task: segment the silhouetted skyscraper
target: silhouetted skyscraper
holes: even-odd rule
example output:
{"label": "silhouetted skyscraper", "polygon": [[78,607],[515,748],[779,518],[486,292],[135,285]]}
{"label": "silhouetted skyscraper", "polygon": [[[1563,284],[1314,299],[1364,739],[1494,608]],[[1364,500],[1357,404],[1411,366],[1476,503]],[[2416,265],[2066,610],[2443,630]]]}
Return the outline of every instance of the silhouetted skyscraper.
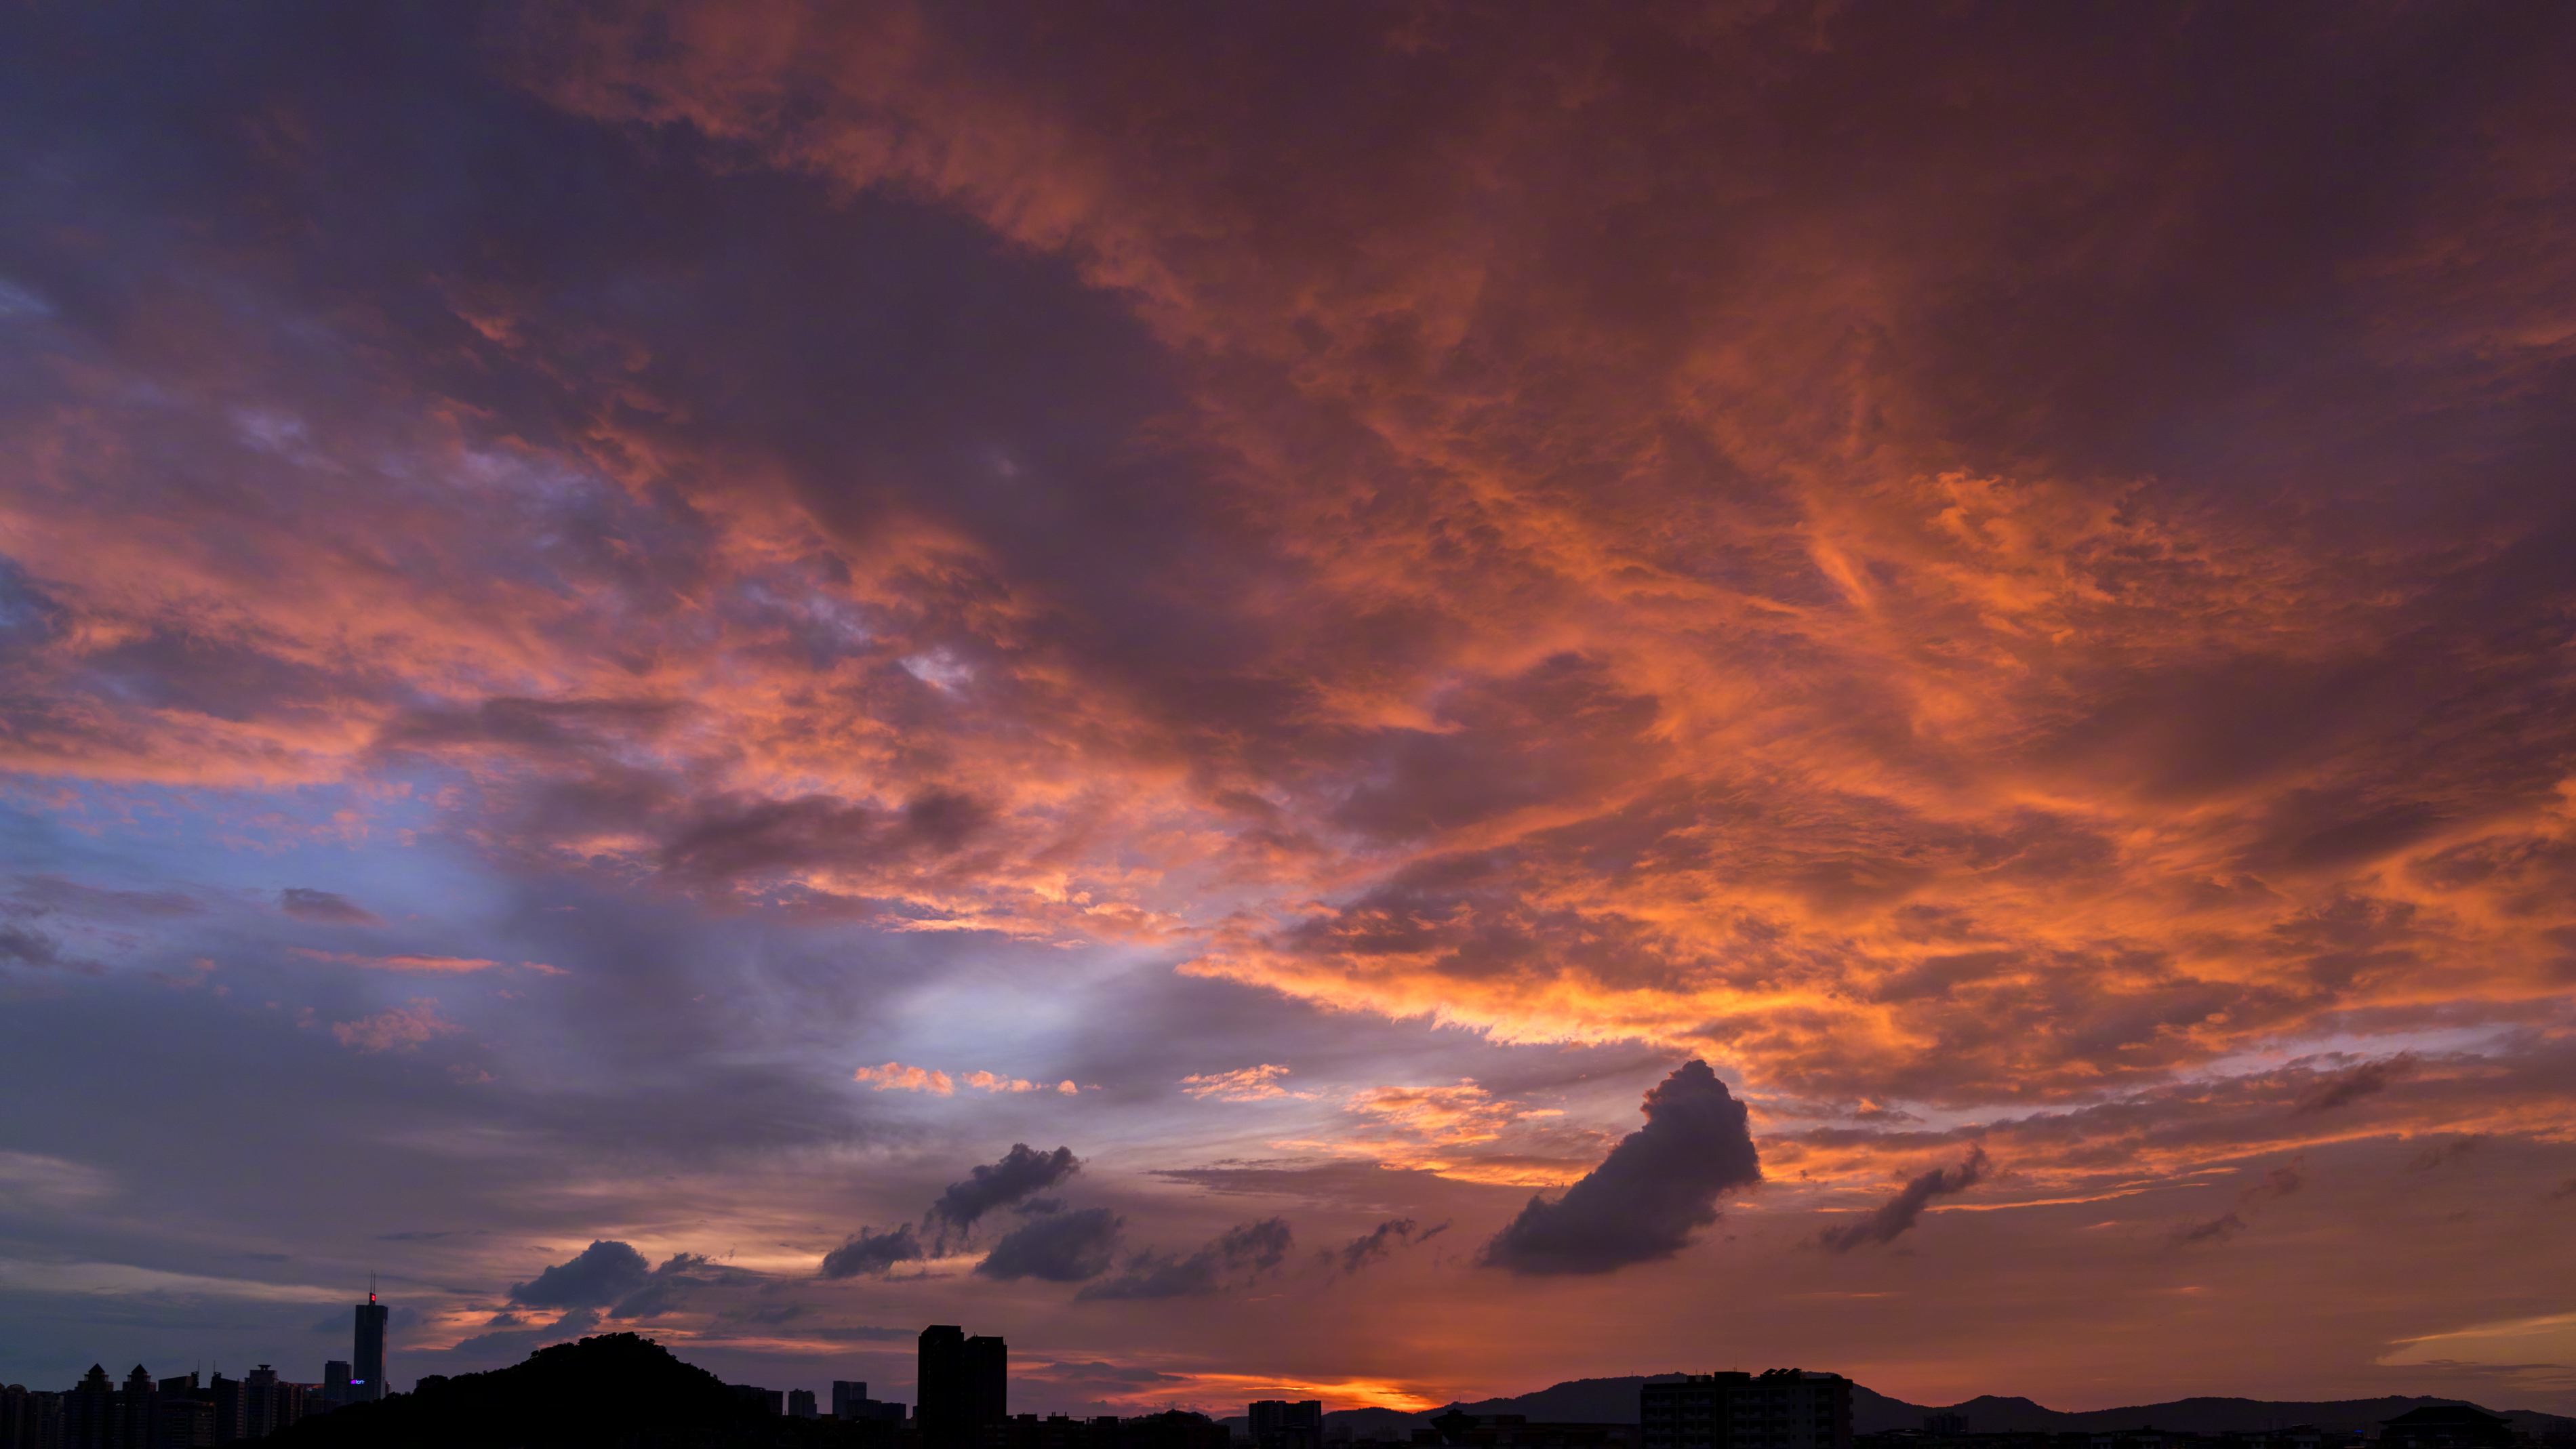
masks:
{"label": "silhouetted skyscraper", "polygon": [[355,1333],[350,1392],[349,1401],[374,1401],[384,1396],[385,1340],[389,1308],[379,1303],[372,1286],[366,1303],[355,1305]]}
{"label": "silhouetted skyscraper", "polygon": [[215,1408],[212,1390],[199,1385],[197,1372],[158,1380],[149,1443],[153,1449],[209,1449],[218,1442]]}
{"label": "silhouetted skyscraper", "polygon": [[985,1425],[1003,1422],[1009,1418],[1007,1399],[1007,1354],[1005,1340],[998,1336],[969,1337],[965,1343],[968,1419],[978,1432]]}
{"label": "silhouetted skyscraper", "polygon": [[762,1413],[772,1417],[783,1415],[783,1391],[758,1386],[736,1384],[728,1386],[733,1392]]}
{"label": "silhouetted skyscraper", "polygon": [[818,1417],[816,1397],[812,1391],[804,1389],[790,1389],[786,1395],[786,1416],[795,1418],[812,1419]]}
{"label": "silhouetted skyscraper", "polygon": [[252,1439],[264,1438],[289,1426],[304,1416],[307,1408],[304,1385],[280,1381],[272,1366],[261,1363],[247,1375],[243,1387],[244,1411],[244,1437]]}
{"label": "silhouetted skyscraper", "polygon": [[1249,1432],[1259,1449],[1320,1449],[1324,1425],[1322,1401],[1255,1401],[1248,1406]]}
{"label": "silhouetted skyscraper", "polygon": [[956,1449],[967,1441],[964,1335],[962,1327],[951,1325],[931,1325],[920,1334],[917,1361],[916,1416],[924,1449]]}
{"label": "silhouetted skyscraper", "polygon": [[980,1441],[982,1426],[1007,1419],[1007,1352],[1005,1340],[997,1336],[967,1338],[959,1326],[935,1325],[925,1329],[920,1339],[916,1415],[925,1449],[969,1449]]}
{"label": "silhouetted skyscraper", "polygon": [[851,1420],[861,1417],[858,1406],[869,1401],[866,1381],[840,1381],[836,1380],[831,1383],[831,1413],[836,1420]]}
{"label": "silhouetted skyscraper", "polygon": [[112,1449],[116,1403],[115,1387],[101,1365],[94,1364],[77,1385],[64,1396],[63,1435],[65,1449]]}
{"label": "silhouetted skyscraper", "polygon": [[218,1372],[212,1374],[205,1392],[214,1406],[215,1442],[219,1444],[231,1443],[246,1437],[246,1404],[241,1381],[226,1378]]}
{"label": "silhouetted skyscraper", "polygon": [[153,1449],[157,1402],[156,1385],[148,1372],[139,1362],[130,1372],[116,1397],[109,1443],[116,1449]]}
{"label": "silhouetted skyscraper", "polygon": [[335,1409],[351,1401],[353,1376],[351,1364],[345,1361],[329,1360],[325,1363],[325,1374],[322,1389],[323,1406],[327,1409]]}

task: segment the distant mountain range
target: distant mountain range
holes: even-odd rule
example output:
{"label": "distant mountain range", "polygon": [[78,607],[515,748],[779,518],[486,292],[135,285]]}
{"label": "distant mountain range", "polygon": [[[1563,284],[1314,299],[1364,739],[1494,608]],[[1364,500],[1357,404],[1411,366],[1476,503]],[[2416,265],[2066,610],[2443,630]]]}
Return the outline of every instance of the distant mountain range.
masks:
{"label": "distant mountain range", "polygon": [[[1984,1395],[1953,1405],[1917,1405],[1854,1386],[1854,1428],[1861,1433],[1920,1428],[1926,1414],[1947,1413],[1966,1417],[1971,1432],[2060,1431],[2153,1428],[2210,1433],[2311,1423],[2331,1432],[2375,1429],[2378,1423],[2420,1406],[2471,1402],[2454,1398],[2403,1396],[2337,1401],[2268,1401],[2236,1398],[2196,1397],[2160,1403],[2081,1412],[2051,1410],[2027,1398]],[[1390,1437],[1453,1407],[1474,1414],[1521,1414],[1535,1421],[1637,1423],[1641,1384],[1677,1380],[1682,1374],[1664,1374],[1569,1380],[1529,1394],[1458,1404],[1414,1414],[1379,1407],[1328,1412],[1327,1424],[1349,1424],[1355,1434]],[[2533,1432],[2576,1429],[2576,1418],[2529,1410],[2492,1410]],[[1240,1430],[1247,1421],[1238,1418],[1225,1421]]]}

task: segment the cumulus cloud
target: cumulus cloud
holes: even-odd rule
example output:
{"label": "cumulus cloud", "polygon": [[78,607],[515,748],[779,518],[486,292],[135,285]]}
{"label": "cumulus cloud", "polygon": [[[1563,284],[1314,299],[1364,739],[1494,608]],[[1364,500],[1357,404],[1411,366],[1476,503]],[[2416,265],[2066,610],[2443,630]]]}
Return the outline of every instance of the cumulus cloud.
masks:
{"label": "cumulus cloud", "polygon": [[1866,1244],[1890,1242],[1914,1226],[1933,1198],[1958,1194],[1984,1180],[1991,1166],[1983,1146],[1972,1146],[1965,1159],[1955,1168],[1937,1168],[1914,1177],[1896,1195],[1858,1221],[1822,1230],[1814,1241],[1817,1246],[1838,1254]]}
{"label": "cumulus cloud", "polygon": [[974,1270],[977,1274],[1006,1281],[1031,1278],[1054,1282],[1077,1282],[1096,1277],[1111,1267],[1124,1220],[1107,1208],[1096,1207],[1033,1217],[1003,1236]]}
{"label": "cumulus cloud", "polygon": [[962,1080],[967,1085],[987,1092],[1006,1093],[1025,1093],[1045,1090],[1041,1085],[1024,1079],[1017,1079],[980,1070],[967,1074]]}
{"label": "cumulus cloud", "polygon": [[375,926],[385,924],[381,917],[346,896],[318,889],[287,887],[279,891],[278,908],[284,913],[302,919],[324,923]]}
{"label": "cumulus cloud", "polygon": [[1322,1250],[1318,1258],[1331,1269],[1344,1276],[1353,1275],[1370,1265],[1390,1257],[1396,1248],[1416,1244],[1444,1232],[1451,1224],[1444,1222],[1428,1229],[1421,1229],[1413,1219],[1402,1218],[1382,1222],[1369,1232],[1353,1238],[1339,1248]]}
{"label": "cumulus cloud", "polygon": [[875,1067],[860,1067],[853,1072],[853,1080],[870,1084],[876,1091],[896,1090],[928,1093],[940,1096],[954,1095],[955,1082],[944,1072],[909,1066],[890,1061]]}
{"label": "cumulus cloud", "polygon": [[465,1031],[463,1025],[441,1016],[435,999],[415,998],[406,1005],[377,1015],[332,1025],[331,1032],[343,1045],[364,1053],[409,1052],[430,1041]]}
{"label": "cumulus cloud", "polygon": [[985,1213],[1026,1200],[1071,1178],[1081,1170],[1082,1163],[1063,1145],[1051,1152],[1038,1152],[1024,1143],[1016,1143],[999,1161],[975,1166],[967,1178],[950,1184],[924,1214],[924,1228],[936,1225],[943,1240],[951,1233],[969,1234]]}
{"label": "cumulus cloud", "polygon": [[1672,1256],[1692,1242],[1694,1231],[1717,1221],[1717,1198],[1761,1181],[1760,1157],[1749,1132],[1746,1108],[1704,1062],[1694,1058],[1647,1092],[1641,1107],[1647,1123],[1621,1140],[1602,1163],[1553,1201],[1534,1195],[1518,1216],[1482,1248],[1478,1261],[1523,1275],[1595,1274]]}
{"label": "cumulus cloud", "polygon": [[836,1280],[860,1276],[884,1276],[895,1264],[926,1259],[928,1255],[910,1223],[882,1232],[863,1228],[838,1247],[825,1254],[819,1267],[819,1277]]}
{"label": "cumulus cloud", "polygon": [[653,1319],[685,1308],[690,1290],[758,1282],[758,1275],[717,1266],[704,1254],[677,1253],[658,1266],[642,1286],[620,1298],[607,1315],[612,1319]]}
{"label": "cumulus cloud", "polygon": [[1078,1300],[1128,1300],[1207,1296],[1223,1291],[1240,1273],[1248,1280],[1275,1269],[1293,1248],[1294,1232],[1282,1217],[1236,1225],[1187,1257],[1147,1250],[1132,1254],[1115,1276],[1087,1285],[1076,1295]]}
{"label": "cumulus cloud", "polygon": [[510,1285],[508,1301],[524,1307],[574,1309],[607,1307],[643,1287],[654,1276],[649,1262],[629,1244],[621,1241],[597,1240],[567,1262],[546,1267],[531,1281]]}
{"label": "cumulus cloud", "polygon": [[565,1311],[551,1325],[531,1326],[519,1315],[508,1313],[496,1314],[483,1325],[485,1331],[467,1336],[443,1352],[456,1358],[469,1360],[491,1356],[515,1357],[531,1349],[569,1340],[598,1327],[602,1319],[597,1308],[576,1308]]}
{"label": "cumulus cloud", "polygon": [[2304,1114],[2332,1110],[2385,1090],[2393,1083],[2413,1073],[2419,1064],[2411,1054],[2402,1053],[2393,1057],[2365,1062],[2348,1070],[2322,1078],[2298,1100],[2293,1111]]}

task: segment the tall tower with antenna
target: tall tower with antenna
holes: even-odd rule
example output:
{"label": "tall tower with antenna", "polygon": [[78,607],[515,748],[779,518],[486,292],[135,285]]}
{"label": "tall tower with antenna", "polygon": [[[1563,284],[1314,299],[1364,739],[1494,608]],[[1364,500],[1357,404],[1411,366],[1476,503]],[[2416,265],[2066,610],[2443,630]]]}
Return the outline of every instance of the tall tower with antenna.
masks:
{"label": "tall tower with antenna", "polygon": [[385,1340],[390,1308],[378,1301],[375,1274],[371,1271],[367,1301],[355,1306],[355,1336],[349,1397],[354,1401],[380,1400],[385,1394]]}

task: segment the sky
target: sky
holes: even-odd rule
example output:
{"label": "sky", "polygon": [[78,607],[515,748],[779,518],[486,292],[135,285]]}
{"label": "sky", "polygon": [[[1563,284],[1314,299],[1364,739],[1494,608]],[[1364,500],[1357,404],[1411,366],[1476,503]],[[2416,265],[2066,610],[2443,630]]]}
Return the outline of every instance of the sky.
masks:
{"label": "sky", "polygon": [[1009,1339],[1015,1409],[1121,1413],[1281,1396],[1417,1408],[1598,1375],[1803,1365],[1921,1403],[2009,1393],[2076,1410],[2203,1394],[2310,1399],[2421,1392],[2576,1413],[2576,89],[2576,10],[2527,4],[938,4],[643,0],[183,6],[32,0],[0,17],[0,1380],[60,1389],[93,1363],[322,1376],[372,1275],[394,1310],[391,1378],[480,1370],[587,1332],[640,1331],[733,1381],[911,1396],[913,1335],[933,1321]]}

